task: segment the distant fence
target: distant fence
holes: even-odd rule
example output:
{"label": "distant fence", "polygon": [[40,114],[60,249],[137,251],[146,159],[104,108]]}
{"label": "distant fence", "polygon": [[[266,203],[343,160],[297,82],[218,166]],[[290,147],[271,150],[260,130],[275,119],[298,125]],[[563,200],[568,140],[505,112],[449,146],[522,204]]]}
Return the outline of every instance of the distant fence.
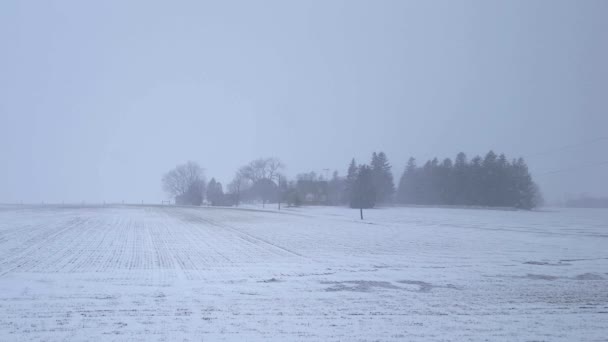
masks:
{"label": "distant fence", "polygon": [[[126,205],[158,205],[158,202],[146,202],[143,200],[140,202],[126,202],[123,200],[121,201],[103,201],[99,202],[93,201],[94,202],[80,201],[62,201],[58,202],[54,201],[49,202],[47,201],[38,201],[26,202],[22,201],[16,202],[8,202],[4,203],[0,202],[0,204],[7,205],[30,206],[101,206]],[[159,205],[173,205],[173,200],[161,200]]]}

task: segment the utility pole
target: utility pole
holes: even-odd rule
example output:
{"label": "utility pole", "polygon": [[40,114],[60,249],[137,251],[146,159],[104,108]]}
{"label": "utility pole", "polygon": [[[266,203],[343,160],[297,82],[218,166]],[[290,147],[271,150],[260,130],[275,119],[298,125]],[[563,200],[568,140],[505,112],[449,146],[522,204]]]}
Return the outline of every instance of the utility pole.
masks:
{"label": "utility pole", "polygon": [[279,212],[281,209],[281,177],[282,176],[278,175],[278,208]]}

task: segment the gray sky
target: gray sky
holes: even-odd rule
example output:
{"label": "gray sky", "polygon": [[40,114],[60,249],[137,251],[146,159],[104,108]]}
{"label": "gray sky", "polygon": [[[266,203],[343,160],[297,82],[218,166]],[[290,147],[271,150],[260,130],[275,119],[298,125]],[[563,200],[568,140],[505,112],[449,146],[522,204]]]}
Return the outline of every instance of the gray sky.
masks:
{"label": "gray sky", "polygon": [[[470,156],[494,150],[512,157],[524,156],[547,197],[557,199],[566,193],[608,195],[608,165],[590,166],[608,160],[608,139],[591,141],[608,135],[608,1],[281,1],[162,1],[4,1],[0,2],[0,202],[31,201],[159,201],[165,197],[160,186],[161,175],[178,163],[194,159],[207,169],[207,174],[227,183],[237,167],[257,157],[278,156],[288,165],[287,175],[328,168],[343,172],[352,156],[365,163],[373,150],[385,150],[398,177],[410,155],[422,160],[433,157],[452,157],[461,150]],[[583,163],[586,167],[542,176],[544,172],[571,168]],[[560,147],[581,143],[586,145],[554,151]]]}

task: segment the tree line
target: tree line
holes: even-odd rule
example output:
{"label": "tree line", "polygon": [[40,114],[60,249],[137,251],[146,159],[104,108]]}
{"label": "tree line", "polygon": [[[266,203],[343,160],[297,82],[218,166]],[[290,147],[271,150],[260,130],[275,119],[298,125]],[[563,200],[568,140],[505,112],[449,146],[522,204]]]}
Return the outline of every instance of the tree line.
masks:
{"label": "tree line", "polygon": [[541,204],[542,200],[539,188],[533,180],[524,159],[520,158],[509,161],[504,154],[498,156],[491,150],[484,157],[476,156],[469,161],[464,153],[459,153],[453,162],[448,157],[441,162],[436,158],[425,162],[420,168],[414,158],[410,158],[400,180],[396,201],[405,204],[478,206],[499,207],[511,207],[523,209],[531,209]]}
{"label": "tree line", "polygon": [[163,189],[174,198],[176,205],[200,205],[205,203],[216,206],[237,206],[242,202],[279,203],[284,203],[291,206],[308,205],[345,205],[362,210],[380,205],[402,204],[407,205],[443,205],[509,207],[531,209],[541,204],[542,199],[538,187],[533,181],[525,161],[521,158],[509,161],[504,154],[498,155],[491,151],[483,158],[476,156],[469,161],[464,153],[459,153],[453,162],[449,157],[440,162],[435,158],[418,167],[415,159],[410,157],[396,187],[389,159],[384,152],[373,153],[369,163],[359,164],[353,158],[349,163],[346,175],[341,177],[335,170],[330,178],[314,172],[300,173],[293,179],[288,179],[283,173],[285,165],[278,158],[258,158],[239,168],[226,188],[214,178],[207,182],[201,167],[193,161],[178,166],[162,177]]}
{"label": "tree line", "polygon": [[281,172],[284,168],[283,163],[276,158],[261,158],[252,161],[237,170],[233,179],[228,185],[225,192],[222,184],[214,178],[207,182],[202,169],[198,163],[190,161],[177,166],[162,177],[162,185],[165,192],[174,198],[176,205],[202,205],[206,199],[208,204],[215,206],[226,206],[237,205],[242,202],[260,201],[264,204],[278,200],[278,196],[280,187],[285,187]]}

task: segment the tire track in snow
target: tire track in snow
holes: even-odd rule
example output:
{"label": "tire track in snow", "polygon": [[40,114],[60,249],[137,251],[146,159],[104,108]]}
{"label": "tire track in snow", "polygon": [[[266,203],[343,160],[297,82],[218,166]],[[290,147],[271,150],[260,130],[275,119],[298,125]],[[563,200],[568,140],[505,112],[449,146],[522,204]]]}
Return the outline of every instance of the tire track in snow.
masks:
{"label": "tire track in snow", "polygon": [[316,260],[276,244],[243,231],[233,226],[224,223],[220,223],[214,220],[189,213],[183,213],[188,216],[180,218],[182,219],[193,220],[213,226],[234,232],[239,238],[251,244],[258,246],[267,246],[267,249],[273,249],[283,252],[278,255],[286,254],[311,261],[316,261]]}
{"label": "tire track in snow", "polygon": [[[68,225],[60,229],[61,225],[62,224],[58,224],[59,230],[49,233],[44,233],[40,236],[36,238],[37,242],[32,245],[27,246],[15,255],[14,255],[8,260],[4,260],[2,264],[8,264],[9,268],[4,270],[0,271],[0,277],[1,277],[28,263],[31,260],[25,260],[19,263],[19,260],[23,259],[27,255],[35,255],[35,252],[45,247],[49,244],[49,240],[51,240],[55,238],[61,234],[75,227],[86,223],[89,219],[84,219],[80,217],[72,219]],[[14,263],[18,263],[11,267],[10,265]]]}

